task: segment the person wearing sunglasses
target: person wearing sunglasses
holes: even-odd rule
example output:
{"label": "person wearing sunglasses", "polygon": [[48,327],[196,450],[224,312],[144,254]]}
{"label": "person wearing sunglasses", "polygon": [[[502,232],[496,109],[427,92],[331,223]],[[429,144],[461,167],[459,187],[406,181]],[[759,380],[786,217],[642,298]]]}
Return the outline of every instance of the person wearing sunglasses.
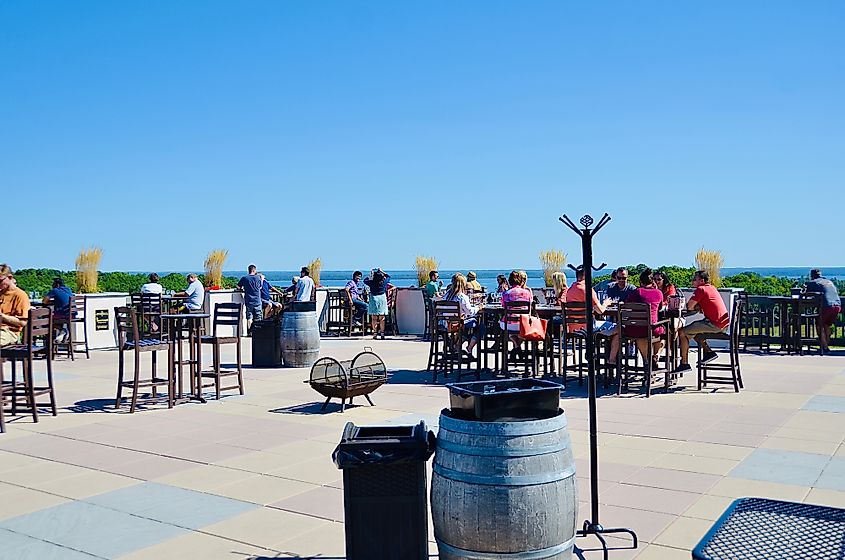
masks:
{"label": "person wearing sunglasses", "polygon": [[616,274],[615,283],[609,285],[606,291],[606,297],[616,302],[622,303],[626,302],[628,298],[636,289],[635,285],[627,283],[629,274],[627,268],[621,267],[615,270]]}

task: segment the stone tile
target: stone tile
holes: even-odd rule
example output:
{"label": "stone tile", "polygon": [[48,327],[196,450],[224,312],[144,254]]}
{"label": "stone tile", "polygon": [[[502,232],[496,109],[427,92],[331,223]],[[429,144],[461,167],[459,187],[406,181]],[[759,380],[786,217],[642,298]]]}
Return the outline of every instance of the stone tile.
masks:
{"label": "stone tile", "polygon": [[271,507],[321,518],[334,521],[343,522],[344,518],[344,512],[343,491],[332,487],[318,487],[272,503]]}
{"label": "stone tile", "polygon": [[815,483],[830,458],[822,455],[797,452],[766,449],[757,449],[747,458],[730,472],[731,477],[775,482],[800,486],[810,486]]}
{"label": "stone tile", "polygon": [[751,447],[712,443],[693,441],[684,441],[671,453],[711,458],[735,460],[741,460],[748,456],[753,449]]}
{"label": "stone tile", "polygon": [[636,556],[636,560],[689,560],[690,556],[689,550],[670,547],[657,544],[651,544],[642,552]]}
{"label": "stone tile", "polygon": [[345,531],[343,523],[328,523],[317,528],[290,538],[284,539],[274,544],[272,548],[279,550],[283,553],[294,557],[327,558],[345,558]]}
{"label": "stone tile", "polygon": [[804,499],[805,503],[835,507],[845,509],[845,492],[842,491],[812,488]]}
{"label": "stone tile", "polygon": [[710,495],[734,498],[745,497],[763,497],[791,501],[802,501],[808,492],[810,488],[773,482],[726,477],[717,482],[707,493]]}
{"label": "stone tile", "polygon": [[845,433],[819,429],[810,430],[782,427],[772,433],[770,437],[795,439],[802,440],[841,443],[845,438]]}
{"label": "stone tile", "polygon": [[816,395],[809,400],[802,408],[805,410],[840,413],[845,412],[845,396]]}
{"label": "stone tile", "polygon": [[112,558],[150,546],[185,533],[184,529],[131,515],[84,502],[78,501],[57,506],[0,522],[0,527],[59,545],[105,558]]}
{"label": "stone tile", "polygon": [[11,487],[12,489],[0,493],[0,520],[11,518],[52,507],[69,501],[65,498],[44,492],[20,487]]}
{"label": "stone tile", "polygon": [[237,469],[259,474],[268,474],[289,465],[304,462],[307,458],[296,455],[282,455],[278,453],[272,453],[260,451],[255,451],[213,463],[214,464],[232,469]]}
{"label": "stone tile", "polygon": [[307,492],[316,488],[315,484],[266,475],[247,476],[238,481],[215,488],[214,493],[220,495],[261,505],[267,505],[289,497]]}
{"label": "stone tile", "polygon": [[739,461],[727,459],[723,459],[707,457],[699,457],[688,455],[666,454],[660,460],[653,465],[661,468],[722,476],[728,473],[739,464]]}
{"label": "stone tile", "polygon": [[626,479],[624,483],[697,493],[704,493],[722,477],[714,475],[652,467],[645,467]]}
{"label": "stone tile", "polygon": [[776,449],[823,455],[833,455],[839,447],[839,443],[805,439],[798,439],[774,437],[769,437],[762,443],[760,447],[766,449]]}
{"label": "stone tile", "polygon": [[[628,527],[634,529],[639,539],[645,542],[651,542],[671,523],[674,518],[671,514],[613,505],[603,505],[600,511],[602,524],[606,527]],[[579,524],[582,518],[589,517],[589,510],[585,509],[578,519]]]}
{"label": "stone tile", "polygon": [[267,548],[272,548],[277,543],[294,538],[307,532],[329,526],[331,522],[307,516],[271,508],[260,508],[225,521],[204,528],[203,532],[237,541],[249,543],[256,546]]}
{"label": "stone tile", "polygon": [[72,499],[81,499],[107,492],[139,484],[139,480],[99,471],[90,471],[85,473],[56,480],[50,480],[39,483],[39,488],[43,491]]}
{"label": "stone tile", "polygon": [[689,517],[714,521],[718,519],[735,499],[721,496],[704,495],[687,510],[683,514],[684,517]]}
{"label": "stone tile", "polygon": [[331,461],[329,457],[314,459],[274,470],[271,474],[289,479],[312,483],[312,484],[323,485],[337,479],[340,472]]}
{"label": "stone tile", "polygon": [[153,546],[120,557],[120,560],[182,560],[194,558],[203,559],[223,558],[229,560],[249,560],[259,557],[276,557],[276,552],[271,551],[243,543],[221,538],[216,536],[195,532],[174,538]]}
{"label": "stone tile", "polygon": [[156,483],[144,483],[133,487],[91,497],[85,501],[89,503],[183,528],[195,530],[233,517],[254,509],[255,505],[240,501]]}
{"label": "stone tile", "polygon": [[698,498],[700,494],[634,485],[623,483],[606,492],[600,494],[601,503],[643,510],[679,515],[693,504]]}
{"label": "stone tile", "polygon": [[845,491],[845,457],[833,457],[830,461],[824,468],[814,486],[825,489]]}
{"label": "stone tile", "polygon": [[197,467],[197,463],[166,457],[154,455],[147,455],[145,458],[135,461],[118,465],[104,469],[109,472],[143,480],[149,480]]}
{"label": "stone tile", "polygon": [[21,534],[0,528],[0,560],[93,560],[94,556]]}
{"label": "stone tile", "polygon": [[658,536],[654,542],[656,544],[676,548],[690,550],[696,545],[712,526],[713,521],[684,517],[679,517],[662,533]]}
{"label": "stone tile", "polygon": [[247,479],[256,477],[257,475],[243,471],[210,465],[202,465],[154,479],[157,483],[204,492],[213,492],[220,487]]}

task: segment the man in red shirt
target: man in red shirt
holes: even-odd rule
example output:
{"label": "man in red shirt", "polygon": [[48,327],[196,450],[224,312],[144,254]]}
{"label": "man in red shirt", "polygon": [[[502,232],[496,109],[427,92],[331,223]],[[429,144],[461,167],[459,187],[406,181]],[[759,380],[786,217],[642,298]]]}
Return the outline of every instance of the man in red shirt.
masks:
{"label": "man in red shirt", "polygon": [[[712,333],[725,333],[730,323],[729,315],[721,296],[716,288],[709,283],[709,275],[706,271],[700,270],[694,273],[693,284],[696,290],[686,305],[689,310],[697,309],[703,314],[704,318],[686,325],[678,331],[680,344],[681,362],[676,372],[682,372],[691,370],[688,360],[689,348],[689,340],[699,334]],[[716,359],[717,355],[707,344],[705,340],[701,342],[704,353],[702,362],[706,363]]]}

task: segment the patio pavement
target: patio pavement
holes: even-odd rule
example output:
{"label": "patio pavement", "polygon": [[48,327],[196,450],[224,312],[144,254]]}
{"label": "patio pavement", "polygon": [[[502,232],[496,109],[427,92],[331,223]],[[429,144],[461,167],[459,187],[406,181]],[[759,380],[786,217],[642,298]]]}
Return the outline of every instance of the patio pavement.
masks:
{"label": "patio pavement", "polygon": [[[90,360],[56,361],[59,417],[43,415],[37,425],[27,416],[12,418],[0,440],[0,559],[38,559],[301,558],[344,558],[342,480],[330,457],[346,421],[358,424],[436,422],[438,412],[449,403],[447,391],[423,371],[429,345],[409,338],[390,340],[323,339],[321,354],[348,360],[366,344],[383,357],[394,376],[372,396],[376,406],[353,406],[342,415],[337,404],[320,413],[321,397],[301,382],[309,376],[306,369],[246,369],[246,396],[230,396],[203,404],[146,407],[134,414],[107,408],[115,393],[117,354],[113,351],[94,351]],[[734,497],[759,496],[845,507],[845,358],[839,356],[742,355],[746,389],[738,395],[726,387],[699,392],[688,386],[670,394],[609,396],[599,399],[601,523],[634,528],[642,541],[638,550],[626,550],[624,540],[611,539],[613,559],[688,559],[695,544]],[[584,389],[572,381],[562,403],[568,417],[577,466],[580,500],[579,524],[589,513],[587,406]],[[577,540],[583,558],[600,558],[594,538]],[[249,361],[249,339],[243,356]]]}

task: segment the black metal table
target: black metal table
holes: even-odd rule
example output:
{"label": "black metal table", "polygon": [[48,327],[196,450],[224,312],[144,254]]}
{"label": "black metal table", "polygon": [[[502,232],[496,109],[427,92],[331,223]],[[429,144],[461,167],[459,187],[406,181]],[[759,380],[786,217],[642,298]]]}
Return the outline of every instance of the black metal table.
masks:
{"label": "black metal table", "polygon": [[692,557],[697,560],[841,560],[845,557],[845,510],[831,507],[758,498],[742,498],[734,501],[693,550]]}

